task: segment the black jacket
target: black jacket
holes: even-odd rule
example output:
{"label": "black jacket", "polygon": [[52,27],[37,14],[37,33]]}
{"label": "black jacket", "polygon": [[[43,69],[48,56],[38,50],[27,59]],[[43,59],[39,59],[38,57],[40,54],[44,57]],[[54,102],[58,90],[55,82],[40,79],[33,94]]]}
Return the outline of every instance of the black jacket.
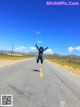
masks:
{"label": "black jacket", "polygon": [[40,48],[36,45],[35,45],[38,50],[39,54],[39,56],[42,56],[44,51],[47,49],[48,49],[48,47],[44,49],[45,48],[41,47]]}

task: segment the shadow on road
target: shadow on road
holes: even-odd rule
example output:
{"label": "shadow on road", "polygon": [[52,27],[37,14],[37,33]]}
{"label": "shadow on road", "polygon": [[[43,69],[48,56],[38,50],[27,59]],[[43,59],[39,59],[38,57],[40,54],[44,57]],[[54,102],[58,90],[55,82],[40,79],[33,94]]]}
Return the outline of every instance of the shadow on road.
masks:
{"label": "shadow on road", "polygon": [[37,72],[41,72],[39,70],[35,69],[33,69],[33,71]]}

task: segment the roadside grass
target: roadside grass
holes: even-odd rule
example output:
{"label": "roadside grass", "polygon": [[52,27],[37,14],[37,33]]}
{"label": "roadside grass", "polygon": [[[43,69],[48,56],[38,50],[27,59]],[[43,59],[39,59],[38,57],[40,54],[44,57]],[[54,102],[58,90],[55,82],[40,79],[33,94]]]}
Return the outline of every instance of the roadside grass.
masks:
{"label": "roadside grass", "polygon": [[19,60],[29,58],[31,58],[35,56],[23,55],[18,55],[16,54],[10,55],[2,53],[0,53],[0,59],[13,60]]}
{"label": "roadside grass", "polygon": [[80,69],[80,63],[72,62],[67,60],[63,60],[53,59],[49,58],[51,59],[48,58],[49,61],[59,64],[65,66],[74,67],[72,68],[78,69],[76,68]]}
{"label": "roadside grass", "polygon": [[80,62],[76,63],[78,62],[72,62],[68,60],[63,60],[59,59],[61,60],[52,58],[48,58],[46,59],[54,63],[59,64],[60,67],[66,70],[75,76],[79,78],[80,78]]}

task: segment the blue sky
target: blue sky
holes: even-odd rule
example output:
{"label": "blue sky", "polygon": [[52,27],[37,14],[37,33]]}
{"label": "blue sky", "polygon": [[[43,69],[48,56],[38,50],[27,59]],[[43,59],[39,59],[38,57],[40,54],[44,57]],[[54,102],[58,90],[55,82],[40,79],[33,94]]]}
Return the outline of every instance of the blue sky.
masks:
{"label": "blue sky", "polygon": [[[66,54],[73,54],[80,55],[80,5],[72,6],[68,6],[60,5],[62,6],[54,5],[56,6],[50,5],[46,5],[47,0],[0,0],[0,50],[4,49],[7,50],[11,50],[11,46],[13,42],[14,46],[14,51],[26,51],[24,52],[31,51],[38,51],[36,50],[35,49],[35,43],[38,43],[38,46],[49,47],[49,49],[45,52],[49,53],[53,53]],[[53,2],[54,2],[54,0],[49,0]],[[79,0],[76,0],[76,2],[79,2]],[[61,0],[57,0],[55,1],[60,1]],[[66,1],[69,2],[69,0]],[[73,3],[74,0],[72,0]]]}

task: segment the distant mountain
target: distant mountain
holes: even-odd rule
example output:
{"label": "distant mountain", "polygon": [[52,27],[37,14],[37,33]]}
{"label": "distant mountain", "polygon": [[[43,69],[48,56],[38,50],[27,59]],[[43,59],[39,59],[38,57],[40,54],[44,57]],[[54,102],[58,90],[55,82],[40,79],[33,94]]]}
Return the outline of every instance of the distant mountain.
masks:
{"label": "distant mountain", "polygon": [[[80,56],[74,55],[62,55],[55,53],[51,54],[44,54],[45,57],[55,58],[56,59],[61,59],[66,60],[64,59],[69,60],[70,60],[70,58],[74,60],[80,60]],[[13,52],[9,50],[0,50],[0,53],[8,53],[21,54],[30,55],[34,55],[34,56],[38,55],[38,52],[17,52],[13,51]]]}
{"label": "distant mountain", "polygon": [[80,63],[80,56],[74,55],[61,55],[54,53],[56,54],[48,55],[44,56],[47,58],[53,59],[54,61],[54,59],[61,60],[65,60],[73,62]]}
{"label": "distant mountain", "polygon": [[12,54],[10,53],[14,54],[18,54],[29,55],[37,55],[37,52],[18,52],[7,50],[0,50],[0,53],[7,54]]}
{"label": "distant mountain", "polygon": [[[0,53],[11,53],[12,51],[9,50],[0,50]],[[14,52],[14,51],[13,52]]]}

